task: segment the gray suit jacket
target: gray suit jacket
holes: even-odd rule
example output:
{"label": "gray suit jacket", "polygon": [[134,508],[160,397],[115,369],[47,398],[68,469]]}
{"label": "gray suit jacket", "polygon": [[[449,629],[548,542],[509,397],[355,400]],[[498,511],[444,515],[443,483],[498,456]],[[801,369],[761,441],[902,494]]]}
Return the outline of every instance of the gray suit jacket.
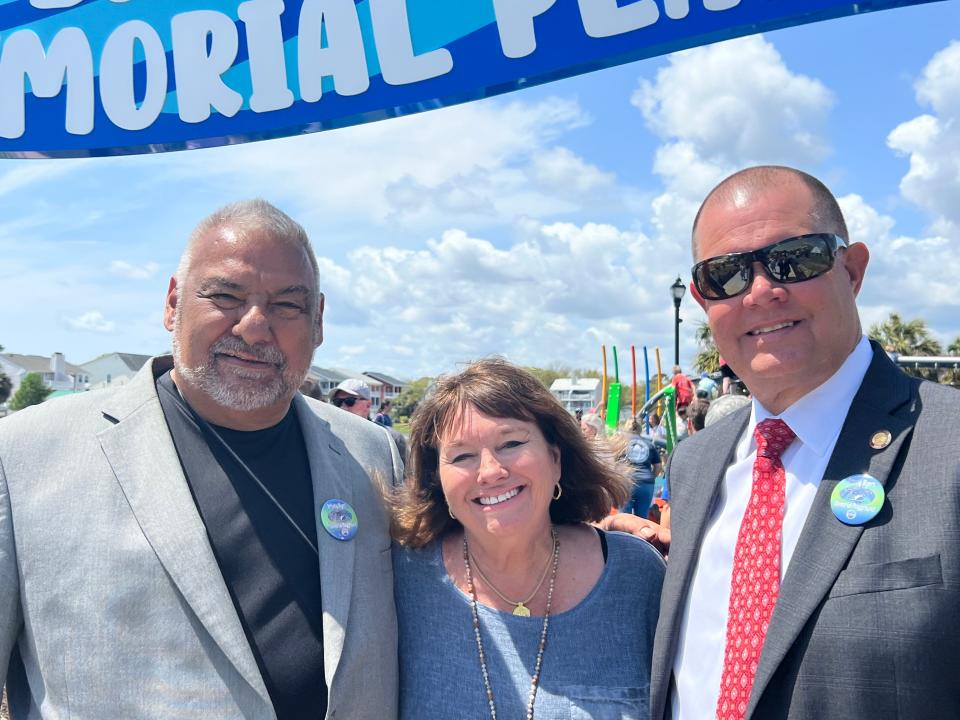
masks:
{"label": "gray suit jacket", "polygon": [[[6,677],[14,718],[124,718],[275,718],[269,696],[223,579],[173,445],[155,390],[154,377],[170,367],[170,358],[156,358],[126,386],[57,400],[0,420],[0,679]],[[379,720],[396,716],[397,678],[396,629],[388,523],[376,482],[391,483],[403,473],[397,450],[385,430],[352,415],[298,395],[294,402],[304,434],[313,479],[316,512],[328,498],[346,499],[357,511],[359,530],[352,542],[336,541],[318,524],[326,681],[329,689],[328,718]]]}
{"label": "gray suit jacket", "polygon": [[[783,582],[767,634],[748,707],[747,718],[766,719],[864,720],[960,718],[960,392],[911,378],[897,369],[876,345],[873,360],[849,411]],[[673,534],[654,651],[651,696],[652,718],[668,718],[673,666],[685,602],[705,528],[716,504],[721,483],[749,417],[749,407],[679,444],[669,468]],[[862,527],[839,523],[830,509],[830,495],[839,480],[865,471],[884,484],[887,499],[879,515]],[[884,449],[871,449],[869,439],[878,430],[889,430],[893,441]]]}

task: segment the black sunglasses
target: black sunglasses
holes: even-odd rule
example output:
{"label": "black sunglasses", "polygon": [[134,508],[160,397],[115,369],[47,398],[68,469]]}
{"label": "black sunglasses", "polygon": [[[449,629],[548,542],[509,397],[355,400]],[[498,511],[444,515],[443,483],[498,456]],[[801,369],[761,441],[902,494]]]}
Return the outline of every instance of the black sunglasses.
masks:
{"label": "black sunglasses", "polygon": [[348,407],[353,407],[359,398],[355,397],[339,397],[334,399],[333,399],[332,403],[338,408],[345,404]]}
{"label": "black sunglasses", "polygon": [[833,266],[838,249],[845,247],[846,243],[840,236],[827,233],[815,233],[788,238],[756,250],[713,257],[697,263],[692,269],[693,284],[703,298],[713,300],[727,299],[740,295],[752,285],[754,278],[754,263],[759,262],[768,276],[776,282],[786,284],[802,282],[816,278],[829,271]]}

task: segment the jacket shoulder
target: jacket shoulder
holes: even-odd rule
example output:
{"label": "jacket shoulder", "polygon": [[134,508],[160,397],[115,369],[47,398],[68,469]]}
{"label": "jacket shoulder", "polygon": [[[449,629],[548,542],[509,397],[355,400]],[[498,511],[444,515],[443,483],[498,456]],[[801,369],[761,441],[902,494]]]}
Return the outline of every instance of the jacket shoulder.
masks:
{"label": "jacket shoulder", "polygon": [[71,433],[93,421],[103,416],[102,408],[117,391],[113,389],[99,389],[83,393],[59,398],[20,410],[0,420],[0,445],[6,440],[27,437],[34,438],[50,434]]}

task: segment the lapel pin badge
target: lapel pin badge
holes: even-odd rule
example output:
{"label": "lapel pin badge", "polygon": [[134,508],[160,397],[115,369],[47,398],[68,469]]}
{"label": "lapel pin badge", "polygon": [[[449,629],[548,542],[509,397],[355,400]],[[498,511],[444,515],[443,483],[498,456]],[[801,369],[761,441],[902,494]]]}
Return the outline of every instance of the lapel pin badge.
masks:
{"label": "lapel pin badge", "polygon": [[356,535],[358,527],[357,515],[351,505],[345,501],[338,499],[329,499],[323,505],[321,511],[321,521],[324,528],[330,536],[339,541],[349,541]]}
{"label": "lapel pin badge", "polygon": [[892,434],[887,430],[880,430],[873,434],[870,439],[869,444],[872,449],[878,450],[886,448],[892,442]]}
{"label": "lapel pin badge", "polygon": [[848,525],[862,525],[874,518],[879,512],[884,502],[885,494],[883,487],[877,479],[868,474],[858,474],[846,478],[839,482],[832,492],[831,499],[831,508],[835,516],[842,522]]}

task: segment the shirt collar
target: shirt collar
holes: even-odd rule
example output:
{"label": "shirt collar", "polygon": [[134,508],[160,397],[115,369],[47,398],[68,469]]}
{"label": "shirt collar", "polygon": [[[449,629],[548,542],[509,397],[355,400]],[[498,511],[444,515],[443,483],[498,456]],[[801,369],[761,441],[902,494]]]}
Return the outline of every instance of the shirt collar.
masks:
{"label": "shirt collar", "polygon": [[853,400],[871,363],[873,354],[868,339],[862,335],[860,340],[841,366],[830,378],[795,402],[778,416],[773,415],[754,398],[746,439],[748,443],[745,449],[753,447],[753,428],[764,419],[778,417],[788,424],[803,444],[820,456],[830,450],[843,425]]}

